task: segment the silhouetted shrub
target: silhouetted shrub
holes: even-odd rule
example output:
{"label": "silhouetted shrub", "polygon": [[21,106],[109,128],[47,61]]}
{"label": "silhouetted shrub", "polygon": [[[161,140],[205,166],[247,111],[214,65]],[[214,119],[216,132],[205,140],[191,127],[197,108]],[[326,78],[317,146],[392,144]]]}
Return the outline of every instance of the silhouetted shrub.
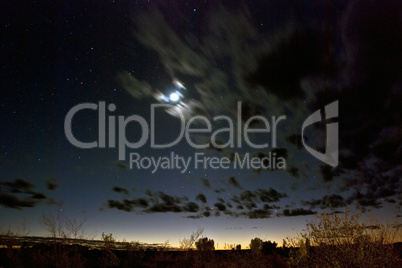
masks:
{"label": "silhouetted shrub", "polygon": [[252,253],[260,253],[262,249],[262,247],[263,241],[259,238],[255,237],[257,238],[252,239],[250,242],[249,246]]}
{"label": "silhouetted shrub", "polygon": [[214,240],[210,239],[209,239],[206,237],[202,238],[201,238],[197,241],[195,243],[197,250],[204,251],[211,251],[215,250],[214,245]]}
{"label": "silhouetted shrub", "polygon": [[266,241],[262,243],[262,251],[264,255],[271,255],[277,246],[277,243],[276,242]]}
{"label": "silhouetted shrub", "polygon": [[366,224],[359,222],[360,214],[354,215],[350,215],[350,211],[346,211],[342,219],[338,214],[330,215],[326,214],[318,215],[318,222],[307,222],[307,232],[302,234],[302,238],[290,239],[290,244],[295,247],[290,254],[290,258],[291,264],[295,267],[398,267],[398,255],[392,244],[393,240],[399,229],[395,227],[379,225],[374,228],[368,228]]}

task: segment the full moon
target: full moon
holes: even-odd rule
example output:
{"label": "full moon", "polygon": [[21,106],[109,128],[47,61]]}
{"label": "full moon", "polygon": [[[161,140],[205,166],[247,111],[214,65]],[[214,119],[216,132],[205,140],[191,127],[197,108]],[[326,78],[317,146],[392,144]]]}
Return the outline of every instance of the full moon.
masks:
{"label": "full moon", "polygon": [[174,92],[175,93],[171,93],[169,97],[171,101],[175,102],[179,100],[180,97],[179,94]]}

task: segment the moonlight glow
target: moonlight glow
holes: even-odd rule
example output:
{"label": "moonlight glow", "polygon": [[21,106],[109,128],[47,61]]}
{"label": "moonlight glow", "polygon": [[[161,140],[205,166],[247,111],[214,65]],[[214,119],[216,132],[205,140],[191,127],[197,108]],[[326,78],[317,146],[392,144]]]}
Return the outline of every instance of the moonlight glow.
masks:
{"label": "moonlight glow", "polygon": [[180,95],[176,92],[172,93],[171,93],[169,97],[171,101],[176,102],[180,99]]}

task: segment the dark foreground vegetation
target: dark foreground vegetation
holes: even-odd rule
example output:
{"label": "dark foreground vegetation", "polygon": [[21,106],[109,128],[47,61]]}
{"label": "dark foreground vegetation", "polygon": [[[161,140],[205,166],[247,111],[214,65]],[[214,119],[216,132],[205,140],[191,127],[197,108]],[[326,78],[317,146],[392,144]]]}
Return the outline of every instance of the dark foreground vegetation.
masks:
{"label": "dark foreground vegetation", "polygon": [[123,267],[229,267],[344,267],[402,267],[402,242],[394,243],[395,240],[400,241],[400,224],[396,223],[391,225],[368,225],[359,222],[360,215],[351,215],[346,211],[344,216],[323,214],[318,216],[318,221],[308,222],[306,232],[297,237],[284,239],[282,247],[277,247],[277,242],[263,241],[259,238],[251,239],[248,250],[242,250],[240,245],[235,246],[230,250],[215,250],[214,240],[201,236],[203,229],[199,230],[179,241],[180,248],[172,249],[168,243],[162,244],[146,245],[135,242],[117,242],[112,234],[102,234],[102,240],[87,240],[83,239],[54,237],[40,240],[27,237],[20,237],[9,234],[0,236],[0,268],[17,267]]}
{"label": "dark foreground vegetation", "polygon": [[[335,248],[328,248],[310,247],[303,257],[296,261],[293,259],[297,253],[304,250],[301,248],[288,248],[284,247],[276,248],[268,252],[254,252],[250,250],[212,250],[208,251],[190,250],[186,251],[157,249],[142,249],[130,248],[130,244],[127,244],[127,249],[93,249],[76,244],[70,245],[60,243],[48,244],[43,243],[28,247],[24,243],[19,247],[4,247],[0,249],[0,267],[98,267],[248,267],[252,268],[263,267],[336,267],[326,265],[325,255],[321,255],[323,251],[331,251],[333,255],[341,253]],[[382,251],[387,253],[383,256],[375,255],[367,259],[356,258],[352,264],[350,256],[338,256],[343,262],[338,263],[338,267],[364,267],[359,265],[370,261],[371,265],[365,267],[402,267],[402,243],[396,243],[391,245],[383,245]],[[370,254],[378,254],[378,252],[366,252]]]}
{"label": "dark foreground vegetation", "polygon": [[[186,251],[166,251],[153,249],[141,250],[133,250],[91,249],[87,247],[78,245],[67,245],[60,243],[54,244],[38,244],[31,247],[25,247],[24,244],[17,248],[4,248],[0,249],[0,267],[87,267],[253,267],[251,268],[264,267],[330,267],[328,266],[318,266],[320,260],[312,260],[315,253],[319,253],[322,249],[312,247],[310,250],[311,257],[305,259],[303,263],[292,263],[289,254],[292,250],[301,250],[293,248],[277,248],[268,254],[261,252],[253,252],[250,250],[230,250],[198,251],[194,250]],[[402,253],[402,243],[396,243],[384,249],[396,258],[392,261],[377,263],[372,263],[372,266],[366,267],[402,267],[401,255]],[[345,264],[340,263],[338,267],[363,267],[346,263],[349,258],[344,256]],[[321,260],[323,265],[325,260]],[[318,265],[312,266],[313,263]]]}
{"label": "dark foreground vegetation", "polygon": [[224,250],[220,250],[204,252],[200,251],[183,251],[127,250],[89,249],[85,247],[77,245],[64,245],[59,243],[51,245],[38,244],[31,248],[9,249],[4,248],[0,250],[0,266],[5,267],[254,267],[290,267],[286,257],[282,256],[275,252],[271,255],[254,254],[249,250],[234,251]]}

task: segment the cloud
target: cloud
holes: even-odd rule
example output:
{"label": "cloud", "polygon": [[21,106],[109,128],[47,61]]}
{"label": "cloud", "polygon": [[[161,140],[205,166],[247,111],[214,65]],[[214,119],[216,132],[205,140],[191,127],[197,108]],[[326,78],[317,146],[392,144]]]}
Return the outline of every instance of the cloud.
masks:
{"label": "cloud", "polygon": [[302,201],[302,204],[308,206],[313,209],[316,208],[326,209],[328,208],[332,209],[345,207],[347,206],[349,202],[342,197],[341,195],[336,194],[332,194],[330,195],[326,195],[321,199],[313,199],[310,201]]}
{"label": "cloud", "polygon": [[330,50],[330,43],[332,38],[323,32],[307,29],[292,31],[272,45],[272,49],[268,49],[255,58],[258,58],[255,70],[245,74],[245,81],[253,88],[259,86],[271,94],[276,95],[279,99],[287,101],[288,100],[304,98],[305,94],[301,86],[300,82],[304,77],[316,75],[331,75],[334,71],[334,60]]}
{"label": "cloud", "polygon": [[[136,38],[144,46],[158,55],[166,73],[172,79],[185,79],[189,94],[182,98],[187,114],[212,116],[222,114],[235,118],[238,100],[242,102],[241,124],[249,117],[255,115],[287,115],[286,127],[279,128],[277,136],[282,147],[270,151],[254,152],[257,157],[263,158],[274,152],[287,159],[287,172],[293,177],[307,177],[312,180],[311,172],[310,157],[303,148],[300,127],[306,116],[335,100],[339,100],[339,165],[335,170],[323,164],[318,169],[324,184],[332,191],[328,195],[303,202],[311,208],[332,209],[352,204],[357,206],[378,207],[402,195],[401,173],[402,151],[402,137],[400,128],[402,89],[402,22],[400,18],[402,7],[397,1],[356,1],[342,2],[334,8],[329,2],[315,1],[308,4],[315,9],[329,11],[309,16],[309,21],[290,15],[300,5],[273,3],[269,1],[260,4],[275,19],[275,23],[260,27],[258,16],[254,16],[256,5],[246,3],[232,7],[230,11],[223,3],[220,7],[206,5],[204,13],[208,15],[208,22],[202,21],[202,32],[193,33],[189,26],[178,21],[172,22],[163,11],[152,10],[136,17]],[[120,83],[137,99],[157,94],[155,81],[142,81],[126,73]],[[272,194],[250,190],[231,200],[239,207],[256,209],[262,200],[276,200]],[[309,145],[319,150],[324,149],[326,127],[324,123],[314,125],[303,138]],[[211,145],[209,149],[224,155],[234,155],[235,149],[221,149]],[[203,177],[201,181],[207,189],[211,189],[210,181]],[[237,178],[227,182],[236,188],[240,187]],[[292,187],[300,188],[309,183],[294,183]],[[220,194],[224,189],[216,188],[215,193]],[[186,19],[186,14],[178,14]],[[254,170],[259,173],[264,170]]]}
{"label": "cloud", "polygon": [[217,192],[218,194],[226,191],[224,190],[226,189],[220,188],[214,190],[216,194]]}
{"label": "cloud", "polygon": [[121,161],[116,161],[115,160],[114,165],[122,169],[129,169],[129,166],[123,162]]}
{"label": "cloud", "polygon": [[171,212],[178,213],[183,211],[179,205],[175,204],[168,205],[164,203],[158,203],[151,206],[151,207],[144,210],[144,212],[149,213],[162,213]]}
{"label": "cloud", "polygon": [[[285,193],[281,193],[272,188],[267,189],[257,189],[252,191],[248,190],[242,192],[240,196],[234,195],[229,202],[225,200],[226,195],[222,197],[218,196],[216,198],[217,202],[214,203],[214,208],[206,205],[207,199],[204,193],[200,193],[193,198],[185,196],[180,196],[170,195],[163,192],[154,192],[150,190],[143,191],[144,197],[138,197],[131,199],[125,198],[121,200],[108,200],[106,204],[108,208],[120,210],[139,214],[146,213],[183,213],[185,217],[195,219],[206,217],[226,215],[230,216],[234,218],[241,217],[246,217],[251,219],[264,218],[268,218],[272,216],[273,212],[281,207],[269,204],[280,201],[280,199],[287,196]],[[116,186],[111,190],[119,192],[124,192],[122,187]],[[232,205],[230,201],[235,202],[237,205]],[[215,213],[211,212],[215,207]]]}
{"label": "cloud", "polygon": [[16,196],[9,193],[0,193],[0,205],[5,206],[3,207],[9,208],[20,209],[26,207],[34,207],[36,204],[37,206],[37,201],[35,199],[31,198],[24,198],[22,199]]}
{"label": "cloud", "polygon": [[[302,136],[299,134],[292,134],[287,136],[286,137],[286,141],[288,141],[290,143],[295,145],[299,150],[303,148],[302,140]],[[306,139],[306,143],[308,140],[309,139]]]}
{"label": "cloud", "polygon": [[281,199],[279,198],[287,197],[287,194],[285,193],[281,193],[276,190],[272,188],[268,188],[270,189],[258,189],[258,195],[261,201],[264,202],[277,202]]}
{"label": "cloud", "polygon": [[233,186],[237,188],[242,189],[241,185],[239,184],[235,177],[232,176],[228,178],[228,183]]}
{"label": "cloud", "polygon": [[33,199],[37,199],[39,200],[48,198],[45,196],[47,195],[45,195],[41,193],[32,193],[34,194],[30,197]]}
{"label": "cloud", "polygon": [[115,186],[111,189],[115,192],[120,193],[127,195],[129,195],[129,194],[128,190],[122,187],[118,186]]}
{"label": "cloud", "polygon": [[[199,208],[198,204],[194,202],[188,202],[188,197],[184,196],[180,197],[171,195],[161,192],[152,192],[148,190],[144,192],[148,197],[143,197],[130,199],[116,200],[108,200],[107,205],[109,208],[116,209],[128,212],[147,213],[163,213],[172,212],[176,213],[183,212],[198,212]],[[115,186],[117,187],[113,187],[113,191],[122,192],[128,194],[127,190],[121,187]]]}
{"label": "cloud", "polygon": [[129,212],[133,211],[133,208],[130,201],[128,200],[119,201],[113,200],[109,200],[108,199],[107,204],[109,208],[113,208],[124,211]]}
{"label": "cloud", "polygon": [[20,178],[13,181],[8,181],[0,182],[0,205],[7,208],[20,209],[27,207],[34,207],[39,204],[42,200],[47,199],[46,195],[42,193],[34,191],[35,186],[31,183],[24,179]]}
{"label": "cloud", "polygon": [[255,209],[247,212],[244,212],[243,215],[246,215],[248,218],[253,219],[257,219],[270,218],[272,213],[268,210],[260,209]]}
{"label": "cloud", "polygon": [[334,168],[328,165],[320,165],[320,172],[325,183],[326,182],[331,182],[333,179],[336,173],[334,172]]}
{"label": "cloud", "polygon": [[57,190],[58,188],[57,179],[55,178],[48,178],[46,181],[47,189],[52,190]]}
{"label": "cloud", "polygon": [[226,206],[223,204],[219,202],[218,202],[213,205],[220,211],[225,211],[226,210]]}
{"label": "cloud", "polygon": [[217,197],[217,200],[222,203],[225,203],[225,200],[223,198],[219,197]]}
{"label": "cloud", "polygon": [[297,178],[298,177],[300,176],[299,172],[299,168],[298,168],[294,166],[290,166],[286,168],[288,169],[287,170],[290,175]]}
{"label": "cloud", "polygon": [[13,182],[1,182],[0,185],[3,185],[8,187],[11,192],[16,193],[31,193],[31,189],[35,187],[29,182],[24,179],[20,178],[18,179],[17,179]]}
{"label": "cloud", "polygon": [[[124,89],[126,89],[134,98],[141,99],[145,97],[149,97],[155,94],[151,87],[148,83],[144,81],[140,81],[134,77],[129,73],[125,71],[123,71],[118,74],[118,80]],[[121,162],[115,161],[116,165],[117,164]],[[123,166],[118,166],[121,167]]]}
{"label": "cloud", "polygon": [[205,211],[201,214],[205,217],[210,217],[211,215],[210,211]]}
{"label": "cloud", "polygon": [[303,208],[296,208],[294,209],[287,209],[283,210],[283,216],[290,217],[295,216],[297,216],[312,215],[317,213],[311,210],[307,210]]}
{"label": "cloud", "polygon": [[201,178],[201,181],[204,186],[210,189],[211,187],[209,180],[205,178]]}
{"label": "cloud", "polygon": [[206,203],[207,201],[207,200],[204,194],[201,193],[196,196],[196,200],[201,202],[202,203]]}
{"label": "cloud", "polygon": [[187,202],[189,203],[185,203],[182,207],[182,210],[185,212],[198,212],[199,208],[199,205],[197,203],[193,202]]}

